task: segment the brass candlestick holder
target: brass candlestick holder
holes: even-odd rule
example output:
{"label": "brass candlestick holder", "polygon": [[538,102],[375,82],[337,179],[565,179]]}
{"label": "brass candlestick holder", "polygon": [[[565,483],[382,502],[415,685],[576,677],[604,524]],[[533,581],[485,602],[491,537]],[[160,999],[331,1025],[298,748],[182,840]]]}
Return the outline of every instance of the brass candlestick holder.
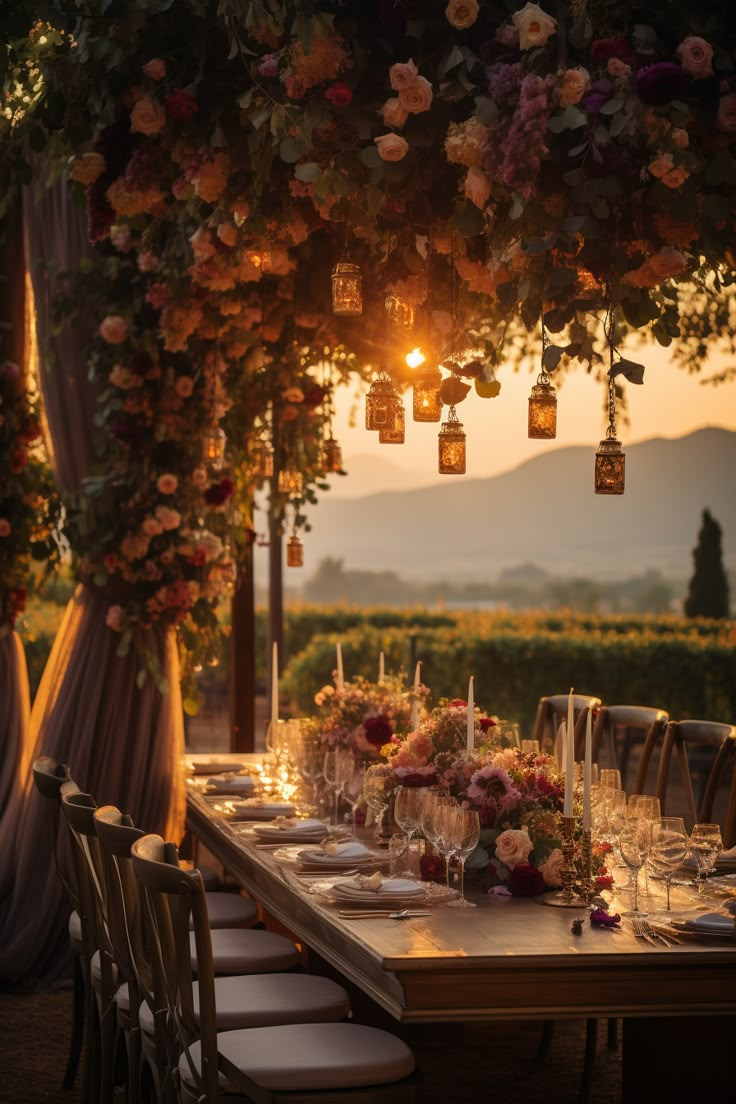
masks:
{"label": "brass candlestick holder", "polygon": [[595,896],[596,892],[592,871],[592,828],[582,828],[581,860],[580,895],[586,904],[590,904]]}
{"label": "brass candlestick holder", "polygon": [[563,861],[561,872],[562,889],[558,893],[545,896],[543,900],[544,904],[555,907],[570,908],[580,908],[586,906],[586,900],[575,892],[577,873],[575,862],[575,841],[574,837],[575,823],[575,817],[563,816],[563,838],[561,844],[561,848],[563,855]]}

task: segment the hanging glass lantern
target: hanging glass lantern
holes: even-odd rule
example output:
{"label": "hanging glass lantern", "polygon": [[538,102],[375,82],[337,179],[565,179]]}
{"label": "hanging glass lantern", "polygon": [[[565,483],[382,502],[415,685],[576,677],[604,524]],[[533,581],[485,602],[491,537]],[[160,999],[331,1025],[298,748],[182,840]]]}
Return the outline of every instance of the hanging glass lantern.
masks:
{"label": "hanging glass lantern", "polygon": [[440,397],[439,390],[442,380],[442,375],[438,368],[425,367],[416,369],[413,384],[413,420],[419,422],[439,422],[442,414],[442,403]]}
{"label": "hanging glass lantern", "polygon": [[341,447],[338,441],[331,435],[324,441],[323,450],[323,460],[324,468],[326,473],[333,473],[342,471],[342,458]]}
{"label": "hanging glass lantern", "polygon": [[300,539],[296,534],[292,534],[287,543],[286,554],[286,563],[288,567],[302,567],[304,563],[304,550],[303,545]]}
{"label": "hanging glass lantern", "polygon": [[274,469],[274,459],[273,452],[268,442],[261,438],[257,438],[250,446],[250,453],[253,470],[254,475],[259,479],[267,479],[272,477]]}
{"label": "hanging glass lantern", "polygon": [[203,458],[209,467],[214,471],[218,471],[223,467],[225,460],[225,453],[227,442],[227,438],[223,429],[219,426],[213,426],[205,436],[204,443]]}
{"label": "hanging glass lantern", "polygon": [[371,385],[366,398],[366,429],[379,431],[383,428],[393,426],[395,418],[394,411],[395,404],[400,401],[389,376],[385,371],[381,371]]}
{"label": "hanging glass lantern", "polygon": [[272,263],[272,255],[269,246],[263,246],[246,251],[246,257],[251,263],[263,273],[270,271]]}
{"label": "hanging glass lantern", "polygon": [[623,451],[621,442],[616,438],[615,415],[615,394],[613,377],[609,375],[609,423],[605,439],[600,442],[595,458],[595,494],[623,495],[625,487],[625,455]]}
{"label": "hanging glass lantern", "polygon": [[280,471],[278,477],[278,487],[279,493],[287,495],[291,497],[301,497],[303,489],[303,474],[291,464]]}
{"label": "hanging glass lantern", "polygon": [[405,410],[403,401],[397,394],[395,400],[393,412],[393,420],[392,424],[381,427],[379,431],[379,443],[403,444],[405,439]]}
{"label": "hanging glass lantern", "polygon": [[439,463],[438,470],[440,474],[466,474],[466,436],[463,427],[458,418],[454,406],[451,406],[449,412],[448,420],[443,423],[438,437],[439,447]]}
{"label": "hanging glass lantern", "polygon": [[354,263],[346,261],[341,261],[335,265],[332,271],[332,311],[338,315],[360,315],[362,311],[362,278],[360,266]]}
{"label": "hanging glass lantern", "polygon": [[532,388],[528,401],[528,438],[533,439],[552,439],[556,437],[557,399],[556,393],[547,372],[543,370],[538,377],[536,383]]}
{"label": "hanging glass lantern", "polygon": [[389,319],[392,323],[405,330],[409,331],[413,329],[415,320],[415,307],[395,294],[391,293],[386,296],[385,301],[385,308]]}

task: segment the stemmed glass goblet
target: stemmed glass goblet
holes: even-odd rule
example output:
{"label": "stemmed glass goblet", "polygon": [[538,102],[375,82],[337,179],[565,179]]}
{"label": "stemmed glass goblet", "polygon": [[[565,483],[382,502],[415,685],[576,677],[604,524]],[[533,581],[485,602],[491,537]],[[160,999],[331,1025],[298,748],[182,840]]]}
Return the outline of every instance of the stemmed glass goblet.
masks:
{"label": "stemmed glass goblet", "polygon": [[421,815],[422,797],[421,790],[416,787],[401,786],[396,790],[394,808],[394,818],[406,837],[407,856],[413,836],[421,824]]}
{"label": "stemmed glass goblet", "polygon": [[644,915],[639,911],[638,892],[638,881],[639,873],[646,861],[651,841],[651,826],[643,817],[629,816],[623,827],[618,840],[620,853],[622,858],[629,870],[632,881],[632,907],[623,915]]}
{"label": "stemmed glass goblet", "polygon": [[670,888],[673,875],[682,863],[687,855],[689,843],[683,819],[676,817],[664,817],[652,825],[652,840],[648,860],[656,874],[661,875],[666,887],[666,912],[671,911],[670,896]]}
{"label": "stemmed glass goblet", "polygon": [[693,827],[690,838],[690,850],[696,861],[699,875],[698,896],[703,897],[708,875],[714,867],[718,854],[724,849],[719,825],[711,823],[696,823]]}
{"label": "stemmed glass goblet", "polygon": [[391,789],[385,776],[380,774],[372,774],[368,770],[365,775],[363,793],[367,806],[376,814],[376,826],[375,831],[376,839],[380,839],[382,834],[383,819],[390,800]]}
{"label": "stemmed glass goblet", "polygon": [[479,815],[477,810],[457,806],[447,812],[448,835],[452,845],[452,852],[458,860],[460,867],[460,895],[458,899],[447,903],[452,907],[476,907],[473,902],[468,902],[464,895],[464,872],[466,859],[473,851],[478,843],[480,831]]}

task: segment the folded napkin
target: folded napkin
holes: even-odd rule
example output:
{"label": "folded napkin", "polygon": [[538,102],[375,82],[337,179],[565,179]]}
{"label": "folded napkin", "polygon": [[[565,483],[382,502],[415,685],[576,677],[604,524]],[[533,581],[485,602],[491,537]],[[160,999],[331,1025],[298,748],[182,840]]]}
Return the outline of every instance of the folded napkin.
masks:
{"label": "folded napkin", "polygon": [[293,815],[295,811],[294,806],[281,802],[273,802],[259,798],[250,798],[245,800],[228,802],[224,811],[226,815],[238,819],[272,819],[278,816]]}
{"label": "folded napkin", "polygon": [[730,935],[736,939],[736,918],[717,913],[699,915],[689,919],[678,925],[672,926],[678,926],[685,930],[707,934]]}
{"label": "folded napkin", "polygon": [[212,774],[221,774],[227,772],[231,774],[235,774],[245,769],[244,764],[225,759],[210,758],[206,760],[192,761],[186,761],[186,770],[195,775]]}
{"label": "folded napkin", "polygon": [[379,870],[369,876],[357,874],[352,881],[358,888],[365,891],[376,892],[380,890],[383,883],[383,876]]}
{"label": "folded napkin", "polygon": [[326,833],[329,831],[324,822],[314,818],[305,818],[278,816],[266,826],[258,826],[254,829],[256,832],[280,830],[281,831],[290,831],[296,829],[302,832],[312,831]]}
{"label": "folded napkin", "polygon": [[413,880],[398,878],[383,878],[379,871],[370,876],[356,875],[351,879],[338,882],[333,886],[333,896],[346,900],[354,900],[362,903],[370,900],[379,898],[386,901],[398,901],[420,899],[426,898],[424,887]]}
{"label": "folded napkin", "polygon": [[368,861],[374,857],[372,851],[359,841],[355,840],[349,840],[344,842],[329,840],[318,849],[300,851],[300,859],[305,862],[315,864],[333,865],[359,863]]}

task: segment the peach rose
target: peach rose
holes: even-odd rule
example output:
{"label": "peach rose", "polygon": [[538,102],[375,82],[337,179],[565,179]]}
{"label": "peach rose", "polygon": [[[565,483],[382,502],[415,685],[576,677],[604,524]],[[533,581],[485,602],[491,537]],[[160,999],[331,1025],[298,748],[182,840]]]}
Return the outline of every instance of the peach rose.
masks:
{"label": "peach rose", "polygon": [[509,829],[503,832],[496,838],[495,847],[496,857],[511,869],[520,864],[527,862],[529,855],[533,848],[533,844],[526,829],[519,830]]}
{"label": "peach rose", "polygon": [[677,250],[671,247],[664,247],[651,257],[648,262],[651,269],[660,281],[681,273],[686,267],[686,261],[683,255]]}
{"label": "peach rose", "polygon": [[545,12],[536,3],[528,3],[512,16],[512,21],[518,30],[519,38],[519,45],[522,50],[545,45],[552,34],[556,33],[557,20]]}
{"label": "peach rose", "polygon": [[0,538],[4,538],[9,536],[12,530],[10,522],[5,518],[0,518]]}
{"label": "peach rose", "polygon": [[418,70],[412,59],[405,63],[396,63],[391,66],[389,70],[389,82],[392,89],[398,92],[406,88],[418,78]]}
{"label": "peach rose", "polygon": [[579,103],[588,87],[590,82],[590,75],[584,67],[575,67],[565,71],[562,82],[558,90],[559,104],[564,107]]}
{"label": "peach rose", "polygon": [[408,113],[415,114],[428,110],[432,102],[433,96],[432,86],[426,78],[418,76],[415,81],[405,88],[399,91],[398,98],[400,104]]}
{"label": "peach rose", "polygon": [[99,329],[99,333],[103,340],[110,344],[119,344],[125,341],[128,335],[128,327],[124,318],[119,315],[115,314],[113,315],[107,315],[100,324]]}
{"label": "peach rose", "polygon": [[539,870],[542,874],[546,885],[555,886],[561,885],[561,873],[564,862],[564,857],[560,848],[555,848],[550,854],[544,863],[539,866]]}
{"label": "peach rose", "polygon": [[157,57],[152,59],[142,66],[144,74],[154,81],[162,80],[166,76],[167,68],[165,61],[161,58]]}
{"label": "peach rose", "polygon": [[148,515],[144,520],[141,527],[144,533],[150,538],[160,535],[163,531],[163,527],[160,521],[152,515]]}
{"label": "peach rose", "polygon": [[479,11],[479,5],[477,0],[450,0],[445,10],[446,17],[449,23],[456,29],[465,29],[471,26],[476,22]]}
{"label": "peach rose", "polygon": [[697,80],[704,79],[713,75],[712,61],[714,52],[712,46],[702,38],[690,35],[685,38],[677,48],[676,53],[682,68],[688,75]]}
{"label": "peach rose", "polygon": [[687,148],[689,144],[689,135],[683,128],[673,128],[671,134],[671,138],[676,148],[682,149],[683,148]]}
{"label": "peach rose", "polygon": [[652,176],[662,179],[673,167],[673,158],[671,154],[667,153],[659,156],[648,165],[648,171]]}
{"label": "peach rose", "polygon": [[194,485],[199,488],[203,487],[208,483],[209,479],[206,469],[203,467],[197,467],[192,473],[191,478]]}
{"label": "peach rose", "polygon": [[153,135],[160,132],[166,121],[166,115],[164,107],[156,100],[149,96],[144,96],[132,107],[130,127],[131,131],[141,133],[145,135]]}
{"label": "peach rose", "polygon": [[683,166],[676,166],[668,172],[662,177],[662,183],[671,189],[675,189],[681,187],[683,183],[687,180],[690,174]]}
{"label": "peach rose", "polygon": [[159,493],[168,495],[174,493],[178,486],[178,479],[173,473],[163,473],[157,480],[156,486]]}
{"label": "peach rose", "polygon": [[403,127],[408,117],[408,110],[401,103],[399,97],[394,97],[387,100],[383,106],[382,111],[384,125],[399,129]]}
{"label": "peach rose", "polygon": [[192,395],[194,388],[193,380],[189,376],[181,375],[176,379],[175,386],[176,393],[183,398],[188,398]]}
{"label": "peach rose", "polygon": [[212,241],[212,237],[210,231],[201,225],[189,239],[196,259],[199,261],[212,257],[216,252],[216,248]]}
{"label": "peach rose", "polygon": [[736,133],[736,93],[732,93],[721,97],[718,110],[717,119],[717,126],[719,130],[728,133]]}
{"label": "peach rose", "polygon": [[407,141],[401,136],[390,132],[389,134],[381,135],[374,139],[377,148],[381,159],[385,161],[394,162],[402,160],[406,154],[409,148]]}
{"label": "peach rose", "polygon": [[233,223],[227,222],[223,222],[218,225],[217,230],[218,239],[226,246],[234,246],[238,238],[238,232],[236,227]]}
{"label": "peach rose", "polygon": [[175,510],[169,507],[161,505],[156,508],[155,515],[165,531],[172,530],[178,527],[181,522],[181,515]]}
{"label": "peach rose", "polygon": [[113,605],[108,608],[106,616],[106,626],[117,632],[122,632],[123,622],[123,608],[119,605]]}
{"label": "peach rose", "polygon": [[618,57],[608,58],[607,67],[608,75],[616,79],[625,78],[631,75],[632,70],[630,66]]}
{"label": "peach rose", "polygon": [[466,197],[481,210],[484,208],[490,196],[491,190],[491,186],[490,182],[484,173],[476,167],[471,167],[467,173],[464,184],[464,192]]}
{"label": "peach rose", "polygon": [[70,179],[83,185],[88,186],[95,182],[107,167],[104,156],[96,152],[87,152],[79,155],[75,158],[69,173]]}

